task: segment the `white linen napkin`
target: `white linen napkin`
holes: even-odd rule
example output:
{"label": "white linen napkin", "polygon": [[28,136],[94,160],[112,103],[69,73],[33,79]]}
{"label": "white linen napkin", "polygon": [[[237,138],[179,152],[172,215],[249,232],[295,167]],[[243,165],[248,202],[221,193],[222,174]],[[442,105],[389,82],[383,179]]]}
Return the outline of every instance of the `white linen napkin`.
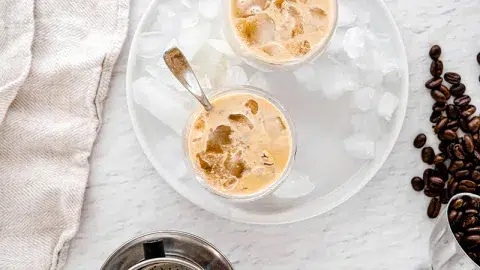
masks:
{"label": "white linen napkin", "polygon": [[78,229],[83,198],[89,171],[88,159],[99,128],[103,101],[106,96],[113,67],[119,54],[127,32],[129,0],[0,0],[0,269],[61,269],[65,262],[69,243]]}

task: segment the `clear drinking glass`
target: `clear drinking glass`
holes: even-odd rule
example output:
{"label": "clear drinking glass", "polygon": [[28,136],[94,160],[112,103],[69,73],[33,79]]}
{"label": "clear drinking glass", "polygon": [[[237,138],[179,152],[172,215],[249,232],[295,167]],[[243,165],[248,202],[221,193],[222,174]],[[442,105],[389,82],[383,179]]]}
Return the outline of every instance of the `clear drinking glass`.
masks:
{"label": "clear drinking glass", "polygon": [[480,196],[469,193],[463,193],[453,196],[441,214],[440,214],[436,224],[431,234],[429,243],[430,257],[432,265],[432,269],[437,270],[480,270],[480,268],[465,252],[456,239],[449,224],[448,217],[448,210],[452,201],[463,196],[471,196],[469,197],[480,199]]}
{"label": "clear drinking glass", "polygon": [[321,43],[315,45],[307,55],[289,61],[275,62],[269,62],[254,55],[248,47],[244,43],[240,41],[234,28],[231,20],[232,0],[222,0],[224,12],[223,25],[222,29],[227,41],[235,52],[248,64],[262,71],[283,70],[292,70],[304,63],[313,61],[314,59],[323,54],[327,48],[329,43],[333,36],[337,27],[338,13],[338,0],[330,0],[333,2],[332,23],[332,27],[329,33],[325,37]]}
{"label": "clear drinking glass", "polygon": [[278,101],[265,91],[259,88],[251,86],[234,86],[236,87],[225,88],[215,91],[211,97],[208,98],[212,101],[222,96],[230,94],[238,94],[245,93],[260,97],[265,99],[271,103],[282,113],[286,120],[291,134],[291,147],[289,160],[281,176],[273,183],[265,189],[253,194],[247,195],[232,195],[223,193],[213,188],[197,173],[194,165],[191,160],[189,153],[188,144],[189,133],[197,115],[201,108],[196,109],[190,118],[185,129],[184,136],[184,141],[183,145],[186,162],[195,177],[202,186],[210,192],[216,195],[233,202],[249,202],[254,201],[272,193],[274,191],[284,182],[287,177],[294,162],[297,148],[295,127],[291,118],[288,112]]}

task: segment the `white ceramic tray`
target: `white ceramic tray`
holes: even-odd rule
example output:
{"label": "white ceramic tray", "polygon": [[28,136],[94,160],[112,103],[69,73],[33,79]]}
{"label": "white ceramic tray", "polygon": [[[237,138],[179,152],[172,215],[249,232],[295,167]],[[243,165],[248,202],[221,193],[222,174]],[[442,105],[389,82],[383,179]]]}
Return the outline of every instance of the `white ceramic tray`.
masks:
{"label": "white ceramic tray", "polygon": [[[390,153],[398,136],[405,116],[408,94],[408,71],[405,51],[397,26],[382,0],[342,0],[339,4],[339,26],[326,52],[314,61],[293,72],[277,72],[265,73],[248,66],[226,46],[222,32],[222,4],[220,0],[153,0],[143,17],[134,37],[129,57],[127,76],[127,101],[135,132],[146,155],[161,176],[177,191],[187,199],[206,210],[226,218],[247,223],[270,224],[288,223],[307,219],[323,213],[337,206],[358,192],[378,171]],[[248,84],[265,89],[277,98],[290,113],[297,131],[298,149],[292,171],[284,184],[270,196],[259,201],[241,204],[231,203],[211,194],[196,181],[187,165],[183,148],[184,128],[188,118],[198,104],[174,79],[163,64],[162,53],[170,46],[179,46],[191,60],[203,86],[209,88]],[[207,96],[212,91],[206,90]]]}

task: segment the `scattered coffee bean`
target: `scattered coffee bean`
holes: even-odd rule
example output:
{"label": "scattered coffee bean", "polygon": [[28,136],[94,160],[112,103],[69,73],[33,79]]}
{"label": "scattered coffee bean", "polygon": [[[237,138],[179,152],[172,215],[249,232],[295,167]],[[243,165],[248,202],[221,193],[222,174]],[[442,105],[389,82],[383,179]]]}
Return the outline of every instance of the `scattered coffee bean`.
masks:
{"label": "scattered coffee bean", "polygon": [[[429,54],[433,61],[434,60],[438,60],[440,56],[442,51],[440,46],[439,45],[435,45],[433,46],[432,46],[429,52]],[[480,61],[479,62],[480,64]]]}
{"label": "scattered coffee bean", "polygon": [[421,133],[416,136],[413,143],[415,147],[419,149],[423,147],[426,144],[427,138],[425,134]]}
{"label": "scattered coffee bean", "polygon": [[440,119],[437,123],[434,128],[434,132],[437,133],[437,134],[445,129],[448,122],[448,120],[445,116],[444,118]]}
{"label": "scattered coffee bean", "polygon": [[459,111],[457,107],[455,105],[451,104],[449,104],[448,106],[447,104],[446,111],[447,117],[452,120],[454,120],[458,119],[459,115]]}
{"label": "scattered coffee bean", "polygon": [[447,140],[452,141],[456,139],[457,139],[457,133],[455,131],[448,129],[443,132],[443,137]]}
{"label": "scattered coffee bean", "polygon": [[468,120],[464,118],[460,118],[459,121],[460,127],[462,131],[466,133],[470,133],[469,124]]}
{"label": "scattered coffee bean", "polygon": [[444,163],[446,160],[446,155],[442,153],[438,153],[440,154],[435,155],[434,160],[434,164],[443,164],[445,167]]}
{"label": "scattered coffee bean", "polygon": [[438,111],[433,111],[430,117],[430,122],[433,123],[437,123],[442,117],[442,113]]}
{"label": "scattered coffee bean", "polygon": [[423,175],[423,179],[425,186],[428,186],[429,185],[429,181],[430,177],[434,175],[434,170],[430,168],[429,168],[425,170],[424,171]]}
{"label": "scattered coffee bean", "polygon": [[421,191],[423,190],[425,185],[423,179],[422,179],[419,177],[413,177],[411,181],[412,188],[416,191]]}
{"label": "scattered coffee bean", "polygon": [[459,144],[455,144],[453,148],[453,153],[454,157],[455,157],[459,160],[464,160],[465,158],[464,149],[463,151],[463,146]]}
{"label": "scattered coffee bean", "polygon": [[430,187],[434,188],[435,189],[443,189],[445,182],[439,177],[433,176],[429,178],[430,183]]}
{"label": "scattered coffee bean", "polygon": [[441,78],[433,78],[428,81],[427,81],[425,85],[427,89],[433,90],[437,89],[442,85],[443,81],[443,79]]}
{"label": "scattered coffee bean", "polygon": [[432,105],[432,110],[437,112],[441,112],[445,110],[446,108],[446,104],[444,103],[434,103],[434,105]]}
{"label": "scattered coffee bean", "polygon": [[478,53],[477,56],[477,62],[480,66],[480,53]]}
{"label": "scattered coffee bean", "polygon": [[480,117],[476,116],[477,117],[472,118],[468,124],[468,127],[471,132],[474,133],[478,132],[480,128]]}
{"label": "scattered coffee bean", "polygon": [[463,142],[464,148],[466,152],[471,153],[475,150],[475,147],[473,139],[471,135],[467,134],[465,134],[463,140],[464,138]]}
{"label": "scattered coffee bean", "polygon": [[459,74],[452,72],[447,72],[446,74],[445,72],[444,78],[448,83],[453,84],[459,84],[461,81],[461,76]]}
{"label": "scattered coffee bean", "polygon": [[450,129],[456,131],[458,130],[459,124],[458,120],[451,120],[447,122],[446,129]]}
{"label": "scattered coffee bean", "polygon": [[463,107],[469,105],[469,104],[471,101],[471,100],[470,96],[466,95],[462,95],[454,99],[454,104],[457,106]]}
{"label": "scattered coffee bean", "polygon": [[443,191],[442,191],[440,196],[440,200],[442,204],[447,204],[449,202],[450,198],[449,194],[447,189],[443,189]]}
{"label": "scattered coffee bean", "polygon": [[432,90],[431,93],[431,97],[438,103],[444,103],[446,102],[447,98],[440,90]]}
{"label": "scattered coffee bean", "polygon": [[430,72],[433,77],[440,77],[442,75],[444,66],[443,67],[443,62],[440,60],[435,60],[431,62]]}
{"label": "scattered coffee bean", "polygon": [[440,199],[437,197],[433,198],[432,198],[428,207],[427,214],[430,218],[436,218],[438,215],[440,211],[441,205]]}
{"label": "scattered coffee bean", "polygon": [[455,97],[463,95],[465,92],[466,88],[464,84],[460,83],[461,84],[455,84],[451,86],[450,91],[451,95],[455,96]]}
{"label": "scattered coffee bean", "polygon": [[451,97],[451,95],[450,91],[445,85],[441,85],[438,90],[444,95],[447,100]]}
{"label": "scattered coffee bean", "polygon": [[465,107],[461,112],[462,113],[460,113],[463,118],[467,118],[474,114],[476,111],[476,107],[473,105],[469,105]]}
{"label": "scattered coffee bean", "polygon": [[440,196],[440,195],[442,191],[441,189],[433,188],[434,187],[425,186],[424,190],[424,194],[428,197],[432,198]]}
{"label": "scattered coffee bean", "polygon": [[464,166],[464,162],[460,160],[456,160],[452,162],[451,162],[450,166],[448,170],[449,170],[449,172],[453,173],[463,168]]}
{"label": "scattered coffee bean", "polygon": [[429,147],[426,147],[422,149],[421,156],[423,161],[428,164],[433,164],[434,155],[435,155],[433,148]]}
{"label": "scattered coffee bean", "polygon": [[476,182],[480,182],[480,171],[476,170],[475,169],[472,173],[472,180]]}

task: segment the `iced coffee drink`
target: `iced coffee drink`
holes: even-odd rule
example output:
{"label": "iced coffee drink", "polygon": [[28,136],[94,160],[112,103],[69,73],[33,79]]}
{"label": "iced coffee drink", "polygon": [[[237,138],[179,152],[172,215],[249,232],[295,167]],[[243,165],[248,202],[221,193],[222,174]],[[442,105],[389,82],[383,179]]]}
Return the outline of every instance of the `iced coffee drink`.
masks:
{"label": "iced coffee drink", "polygon": [[282,112],[267,99],[258,95],[249,93],[230,93],[211,100],[213,107],[211,111],[202,110],[194,114],[187,136],[189,157],[196,173],[206,185],[218,193],[235,197],[249,196],[267,190],[280,179],[288,166],[292,155],[292,134],[287,120]]}
{"label": "iced coffee drink", "polygon": [[325,47],[333,32],[335,27],[337,12],[336,0],[230,0],[230,13],[229,22],[234,30],[235,39],[256,58],[269,63],[285,63],[305,59]]}

